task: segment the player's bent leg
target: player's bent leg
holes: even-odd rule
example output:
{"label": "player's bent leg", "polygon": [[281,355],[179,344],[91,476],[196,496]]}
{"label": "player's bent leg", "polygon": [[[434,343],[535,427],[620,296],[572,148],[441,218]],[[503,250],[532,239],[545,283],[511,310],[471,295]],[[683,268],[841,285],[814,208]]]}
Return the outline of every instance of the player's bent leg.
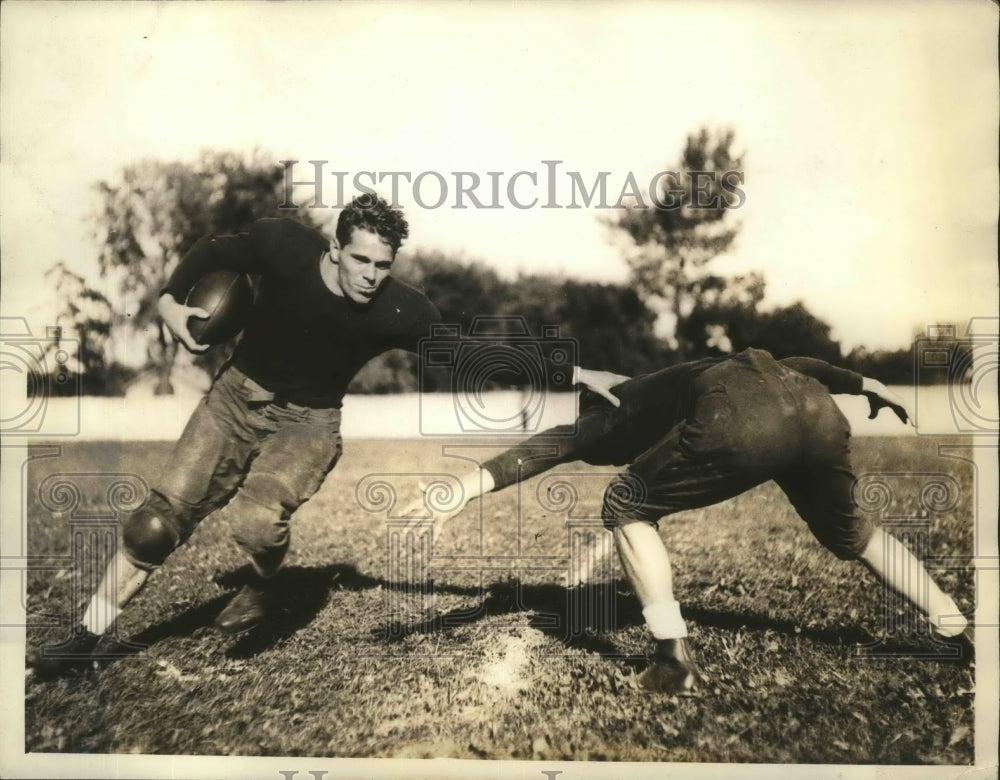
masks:
{"label": "player's bent leg", "polygon": [[217,617],[215,623],[217,629],[230,634],[238,634],[258,628],[277,607],[274,595],[273,581],[282,565],[290,543],[290,516],[301,503],[281,480],[273,475],[253,471],[234,498],[222,511],[223,516],[229,519],[232,538],[250,557],[256,576],[244,586]]}
{"label": "player's bent leg", "polygon": [[267,439],[244,482],[230,503],[221,511],[230,522],[232,536],[238,545],[250,555],[257,577],[242,589],[216,620],[216,626],[226,633],[240,633],[255,628],[264,622],[275,606],[273,580],[283,562],[290,540],[290,519],[294,512],[318,490],[340,456],[342,448],[339,432],[339,412],[335,410],[312,410],[301,414],[316,420],[284,420],[272,436]]}
{"label": "player's bent leg", "polygon": [[282,565],[290,540],[289,513],[284,510],[280,500],[264,502],[257,496],[281,494],[280,485],[270,485],[268,490],[261,489],[269,480],[269,476],[256,474],[251,476],[229,504],[222,511],[222,515],[230,521],[232,539],[250,556],[256,576],[242,588],[215,620],[216,627],[225,633],[238,634],[257,628],[274,611],[273,579]]}
{"label": "player's bent leg", "polygon": [[656,529],[652,524],[639,521],[619,525],[615,530],[615,539],[626,574],[642,605],[642,612],[648,628],[656,643],[650,665],[640,677],[640,684],[648,690],[669,694],[685,693],[693,689],[700,677],[687,637],[688,633],[672,589],[672,578],[669,557]]}
{"label": "player's bent leg", "polygon": [[154,492],[145,504],[125,519],[122,531],[122,546],[108,564],[101,582],[91,599],[80,624],[74,627],[72,637],[69,642],[28,652],[27,665],[43,676],[51,676],[91,666],[95,659],[94,654],[101,639],[115,624],[121,611],[142,588],[153,570],[161,564],[181,540],[173,510],[168,502],[160,495]]}
{"label": "player's bent leg", "polygon": [[670,694],[679,694],[693,690],[700,676],[687,639],[688,632],[672,589],[672,578],[669,557],[656,529],[651,523],[636,521],[619,525],[615,530],[615,539],[626,575],[640,601],[645,622],[655,641],[654,652],[649,666],[640,677],[640,684],[648,690]]}
{"label": "player's bent leg", "polygon": [[630,511],[620,497],[626,488],[621,482],[635,476],[627,473],[610,484],[605,495],[603,514],[605,525],[613,529],[617,548],[627,578],[639,598],[646,624],[656,643],[649,667],[641,674],[640,683],[646,690],[674,695],[693,690],[700,676],[687,639],[688,632],[672,589],[672,570],[668,554],[660,538],[654,521],[638,519],[634,511]]}
{"label": "player's bent leg", "polygon": [[122,532],[122,547],[108,566],[100,586],[93,596],[81,624],[74,629],[71,652],[67,652],[68,645],[33,651],[28,655],[28,664],[41,673],[55,673],[90,665],[93,660],[90,656],[103,636],[114,624],[120,612],[142,588],[153,571],[160,566],[174,549],[188,538],[199,521],[226,501],[242,479],[245,465],[256,448],[255,434],[248,426],[247,408],[241,396],[240,378],[235,372],[225,372],[192,414],[172,452],[168,468],[159,475],[156,488],[145,505],[124,520]]}
{"label": "player's bent leg", "polygon": [[278,476],[253,471],[231,501],[220,513],[229,522],[231,536],[238,546],[250,556],[257,574],[268,579],[276,574],[282,563],[290,542],[290,516],[300,503]]}
{"label": "player's bent leg", "polygon": [[223,511],[229,520],[233,538],[252,558],[259,574],[264,577],[273,576],[282,563],[290,538],[289,521],[293,513],[318,490],[342,454],[342,444],[339,432],[340,412],[335,409],[310,409],[296,406],[295,410],[274,408],[269,421],[273,424],[273,431],[260,446],[259,453],[238,492]]}
{"label": "player's bent leg", "polygon": [[[952,598],[943,592],[933,580],[923,565],[902,542],[880,528],[876,528],[869,542],[858,557],[876,576],[905,597],[918,608],[925,613],[937,632],[944,636],[952,636],[962,633],[966,622]],[[944,618],[954,616],[958,625],[944,625]]]}
{"label": "player's bent leg", "polygon": [[656,527],[646,522],[628,522],[615,528],[614,534],[617,549],[626,575],[643,607],[657,603],[674,601],[670,560]]}
{"label": "player's bent leg", "polygon": [[973,660],[974,645],[971,628],[952,598],[942,591],[921,562],[902,542],[880,528],[875,528],[870,540],[858,557],[877,577],[903,596],[926,615],[935,633],[943,639],[955,641],[963,650],[963,659],[970,664]]}
{"label": "player's bent leg", "polygon": [[963,657],[971,663],[972,655],[971,632],[957,605],[933,580],[920,560],[901,542],[866,518],[857,514],[850,494],[854,478],[847,465],[846,456],[838,462],[780,477],[777,481],[818,541],[842,560],[859,560],[881,581],[887,584],[925,614],[936,634],[945,639],[954,638],[963,648]]}
{"label": "player's bent leg", "polygon": [[162,495],[153,492],[145,504],[126,518],[122,528],[123,551],[128,560],[137,568],[151,571],[160,566],[182,541],[182,533],[179,528],[175,510]]}
{"label": "player's bent leg", "polygon": [[232,539],[250,556],[256,576],[240,591],[215,620],[215,626],[225,633],[238,634],[254,629],[261,625],[276,608],[273,581],[282,565],[290,543],[290,519],[292,514],[309,496],[295,495],[285,482],[276,475],[263,473],[253,470],[233,499],[222,511],[225,517],[230,518]]}

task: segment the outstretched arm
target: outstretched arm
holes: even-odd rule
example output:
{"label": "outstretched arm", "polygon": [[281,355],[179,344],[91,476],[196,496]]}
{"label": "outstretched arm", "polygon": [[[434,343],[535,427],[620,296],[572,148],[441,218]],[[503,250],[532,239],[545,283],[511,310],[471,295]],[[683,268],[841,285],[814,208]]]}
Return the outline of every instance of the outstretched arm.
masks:
{"label": "outstretched arm", "polygon": [[412,503],[403,511],[403,515],[418,518],[432,517],[436,524],[443,523],[458,515],[471,500],[529,478],[550,469],[559,464],[577,459],[577,447],[573,445],[575,437],[570,437],[572,426],[559,426],[538,434],[490,459],[477,468],[460,477],[460,487],[454,500],[445,505],[435,505],[434,496],[427,486],[420,484],[422,496]]}
{"label": "outstretched arm", "polygon": [[800,357],[789,357],[778,362],[804,375],[815,379],[823,384],[831,394],[839,394],[866,395],[870,405],[869,419],[874,419],[882,408],[890,408],[902,422],[912,424],[912,417],[902,398],[890,390],[881,382],[847,369],[839,368],[819,359]]}
{"label": "outstretched arm", "polygon": [[404,510],[403,515],[418,518],[432,517],[437,522],[444,522],[459,514],[472,499],[528,479],[561,464],[584,458],[586,454],[600,447],[602,438],[612,430],[614,423],[614,412],[582,414],[575,425],[558,426],[540,433],[486,461],[479,467],[460,478],[461,488],[455,501],[443,507],[434,507],[432,497],[421,485],[423,495]]}
{"label": "outstretched arm", "polygon": [[824,385],[831,394],[851,394],[856,395],[862,393],[863,378],[861,374],[850,370],[837,367],[819,359],[804,357],[788,357],[777,362],[799,373],[812,378]]}
{"label": "outstretched arm", "polygon": [[461,513],[470,501],[494,490],[495,484],[491,473],[483,468],[477,468],[460,478],[460,486],[455,500],[446,505],[436,506],[429,485],[420,484],[421,496],[403,510],[402,517],[414,517],[414,521],[431,517],[436,525],[444,523]]}

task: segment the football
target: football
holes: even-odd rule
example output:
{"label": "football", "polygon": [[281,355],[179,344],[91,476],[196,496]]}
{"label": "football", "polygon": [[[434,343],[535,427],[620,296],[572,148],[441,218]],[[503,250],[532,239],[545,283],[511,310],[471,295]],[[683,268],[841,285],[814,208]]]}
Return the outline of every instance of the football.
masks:
{"label": "football", "polygon": [[188,329],[195,341],[201,344],[215,345],[225,342],[237,335],[246,325],[254,299],[253,287],[250,279],[246,274],[230,270],[218,270],[209,273],[197,281],[188,292],[184,302],[188,306],[202,308],[210,314],[207,318],[191,317],[188,321]]}

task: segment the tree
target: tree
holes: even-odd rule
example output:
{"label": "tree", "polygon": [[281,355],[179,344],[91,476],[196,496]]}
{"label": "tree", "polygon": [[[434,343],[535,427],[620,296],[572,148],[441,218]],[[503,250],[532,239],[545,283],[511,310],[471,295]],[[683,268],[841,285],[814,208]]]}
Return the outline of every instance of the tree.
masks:
{"label": "tree", "polygon": [[753,273],[723,281],[712,276],[710,285],[702,284],[702,299],[691,314],[680,323],[680,331],[690,343],[702,344],[691,357],[698,357],[736,352],[751,347],[767,350],[777,359],[794,356],[811,356],[839,365],[851,364],[843,358],[840,343],[830,338],[831,326],[811,313],[802,302],[768,311],[760,311],[759,306],[764,296],[765,282],[761,275]]}
{"label": "tree", "polygon": [[[876,378],[887,384],[910,385],[914,384],[914,350],[910,348],[894,350],[871,350],[863,346],[858,346],[851,350],[846,359],[847,367],[864,375]],[[946,372],[936,372],[942,381],[948,378]],[[929,372],[924,371],[920,378],[925,378]]]}
{"label": "tree", "polygon": [[494,271],[478,261],[466,261],[435,251],[418,251],[406,259],[394,273],[404,280],[419,287],[437,307],[442,316],[442,323],[460,324],[466,334],[472,322],[477,316],[498,314],[503,300],[509,297],[509,285],[502,281]]}
{"label": "tree", "polygon": [[696,281],[692,286],[696,301],[689,315],[677,323],[677,339],[691,346],[690,358],[724,354],[750,346],[761,346],[753,340],[758,337],[761,315],[758,308],[763,299],[765,291],[765,280],[761,274],[753,272],[745,275],[726,277],[709,274]]}
{"label": "tree", "polygon": [[[655,205],[639,203],[627,209],[623,215],[611,223],[613,227],[626,233],[632,240],[635,249],[626,256],[636,288],[650,306],[671,316],[676,326],[686,318],[698,304],[701,291],[700,282],[709,261],[732,248],[740,226],[728,218],[732,207],[742,202],[733,194],[742,180],[743,157],[733,152],[734,133],[730,129],[712,134],[704,127],[698,133],[689,135],[679,163],[670,169],[678,175],[660,177]],[[699,344],[689,342],[690,335],[675,329],[679,360],[687,359]]]}
{"label": "tree", "polygon": [[630,376],[658,369],[664,366],[672,356],[664,343],[655,336],[653,328],[656,315],[646,307],[634,289],[627,285],[596,284],[567,280],[561,284],[561,295],[556,298],[559,304],[551,321],[561,323],[560,336],[574,338],[578,346],[578,360],[580,364],[593,369],[612,371]]}
{"label": "tree", "polygon": [[[44,361],[47,366],[60,366],[77,381],[49,382],[49,387],[56,391],[90,394],[116,394],[123,391],[124,383],[132,376],[130,370],[108,359],[108,343],[114,316],[112,304],[104,295],[88,286],[85,279],[67,268],[61,261],[45,272],[45,278],[55,291],[61,304],[56,321],[56,337],[48,346]],[[62,362],[55,360],[57,352],[67,356],[68,360]]]}
{"label": "tree", "polygon": [[[555,276],[522,274],[512,281],[502,280],[493,270],[478,262],[452,258],[438,252],[418,252],[403,263],[395,274],[424,290],[442,313],[442,323],[459,325],[462,333],[469,335],[475,317],[495,317],[500,319],[491,323],[490,334],[511,333],[522,320],[533,337],[541,336],[543,326],[558,326],[558,339],[574,339],[579,363],[588,367],[635,374],[663,367],[669,355],[662,342],[653,333],[654,314],[647,308],[632,286],[579,282]],[[417,370],[416,357],[392,354],[373,359],[352,382],[350,392],[378,392],[392,388],[412,390],[412,377]],[[448,369],[423,367],[424,390],[432,390],[451,387]]]}
{"label": "tree", "polygon": [[113,316],[112,306],[103,294],[88,287],[83,277],[69,270],[62,261],[44,273],[45,279],[52,285],[61,303],[61,308],[57,316],[57,324],[62,336],[75,339],[79,343],[78,353],[69,369],[81,375],[92,374],[103,369],[106,362],[106,349]]}
{"label": "tree", "polygon": [[[284,169],[259,152],[246,157],[226,152],[205,152],[195,164],[143,160],[126,166],[117,181],[100,181],[96,186],[101,202],[94,219],[101,277],[110,278],[120,294],[121,306],[115,310],[115,326],[128,331],[145,334],[149,364],[157,373],[156,393],[173,393],[170,372],[177,346],[155,311],[160,291],[184,254],[204,235],[242,232],[256,219],[268,216],[290,216],[317,227],[311,212],[304,208],[294,211],[277,209],[283,199]],[[227,350],[214,349],[194,361],[211,372],[225,359]]]}
{"label": "tree", "polygon": [[839,343],[830,337],[831,326],[810,313],[800,301],[790,306],[778,308],[761,316],[756,332],[749,334],[752,340],[740,345],[739,349],[756,346],[767,350],[777,359],[795,356],[808,356],[824,360],[830,363],[843,365],[844,361]]}
{"label": "tree", "polygon": [[849,367],[863,374],[875,377],[887,383],[909,385],[975,383],[978,365],[980,377],[996,372],[996,349],[994,341],[970,338],[966,331],[968,327],[949,323],[938,323],[913,331],[913,341],[910,347],[896,350],[869,350],[862,346],[855,347],[847,357]]}

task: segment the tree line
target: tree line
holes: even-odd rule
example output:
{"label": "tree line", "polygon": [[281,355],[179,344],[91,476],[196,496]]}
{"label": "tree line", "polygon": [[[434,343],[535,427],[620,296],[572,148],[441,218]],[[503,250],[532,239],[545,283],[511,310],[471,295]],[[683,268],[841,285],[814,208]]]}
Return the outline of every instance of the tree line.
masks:
{"label": "tree line", "polygon": [[[623,250],[631,274],[626,284],[593,283],[534,273],[506,279],[484,264],[432,251],[410,252],[393,274],[424,290],[439,308],[444,322],[458,325],[467,335],[478,317],[521,318],[532,335],[540,335],[544,326],[558,325],[558,338],[574,340],[580,365],[634,375],[686,360],[758,347],[780,357],[808,355],[875,376],[889,383],[940,380],[940,376],[914,370],[914,350],[874,351],[859,347],[846,354],[831,336],[831,328],[800,303],[764,310],[766,280],[759,272],[729,277],[713,273],[711,260],[731,249],[741,228],[724,199],[705,192],[707,206],[691,202],[688,177],[702,171],[700,188],[718,187],[725,172],[742,174],[743,155],[734,153],[734,132],[701,130],[690,135],[675,166],[680,180],[669,183],[688,196],[663,192],[663,202],[677,202],[676,208],[627,208],[606,224],[626,240]],[[80,381],[61,384],[91,394],[122,394],[138,377],[153,375],[155,393],[171,393],[177,345],[155,314],[160,289],[188,249],[203,235],[241,232],[256,219],[271,216],[291,217],[331,235],[333,226],[321,223],[308,208],[278,210],[283,198],[283,169],[259,151],[248,156],[208,151],[195,164],[146,160],[127,165],[117,178],[96,184],[101,204],[92,221],[101,281],[109,295],[59,262],[46,275],[61,305],[57,332],[78,343],[78,354],[67,367]],[[419,371],[417,355],[393,351],[371,361],[354,380],[349,392],[372,393],[443,389],[449,385],[441,371]],[[229,343],[192,358],[194,366],[211,375],[224,362],[234,345]],[[115,345],[125,341],[144,352],[142,360],[127,366],[117,359]]]}

